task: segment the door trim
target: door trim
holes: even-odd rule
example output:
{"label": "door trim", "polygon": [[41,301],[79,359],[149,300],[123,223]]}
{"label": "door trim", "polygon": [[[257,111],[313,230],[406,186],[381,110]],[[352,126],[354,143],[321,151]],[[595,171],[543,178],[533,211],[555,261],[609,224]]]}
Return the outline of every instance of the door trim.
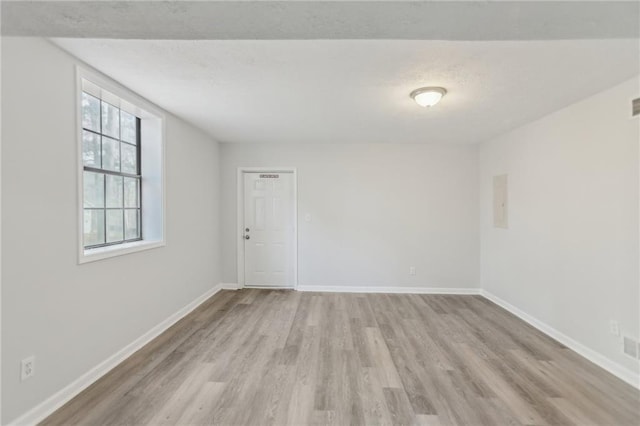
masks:
{"label": "door trim", "polygon": [[[294,226],[293,235],[294,252],[293,265],[294,269],[293,274],[293,289],[298,289],[298,215],[297,192],[297,168],[293,167],[237,167],[237,213],[236,222],[237,268],[237,277],[238,289],[245,288],[245,275],[244,271],[245,255],[243,235],[244,215],[244,173],[291,173],[293,177],[293,202],[294,206],[293,217]],[[271,288],[279,288],[277,287],[268,287]]]}

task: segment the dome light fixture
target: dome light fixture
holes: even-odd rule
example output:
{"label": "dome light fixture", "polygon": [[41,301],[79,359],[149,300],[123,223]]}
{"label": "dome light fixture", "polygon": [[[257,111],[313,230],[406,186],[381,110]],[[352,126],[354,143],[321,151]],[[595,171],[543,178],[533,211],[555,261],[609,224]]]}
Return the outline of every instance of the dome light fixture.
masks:
{"label": "dome light fixture", "polygon": [[411,92],[410,97],[419,105],[423,107],[431,107],[437,104],[447,92],[445,88],[439,87],[422,87]]}

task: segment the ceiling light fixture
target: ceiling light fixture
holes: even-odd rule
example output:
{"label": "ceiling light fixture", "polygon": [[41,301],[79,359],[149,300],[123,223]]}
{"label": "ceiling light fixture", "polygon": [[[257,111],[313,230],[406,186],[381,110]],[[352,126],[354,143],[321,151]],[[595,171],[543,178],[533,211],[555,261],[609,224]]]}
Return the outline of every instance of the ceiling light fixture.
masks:
{"label": "ceiling light fixture", "polygon": [[430,107],[436,105],[442,98],[447,92],[445,88],[439,87],[424,87],[415,90],[411,92],[410,97],[419,105],[423,107]]}

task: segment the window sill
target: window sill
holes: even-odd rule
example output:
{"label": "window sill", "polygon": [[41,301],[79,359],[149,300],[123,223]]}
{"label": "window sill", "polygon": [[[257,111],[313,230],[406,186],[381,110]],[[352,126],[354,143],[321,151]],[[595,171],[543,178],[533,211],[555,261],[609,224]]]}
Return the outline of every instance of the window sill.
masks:
{"label": "window sill", "polygon": [[86,250],[82,250],[79,257],[79,264],[82,264],[114,257],[138,252],[165,246],[165,242],[161,240],[156,240],[148,241],[142,240],[144,241],[138,241],[116,245]]}

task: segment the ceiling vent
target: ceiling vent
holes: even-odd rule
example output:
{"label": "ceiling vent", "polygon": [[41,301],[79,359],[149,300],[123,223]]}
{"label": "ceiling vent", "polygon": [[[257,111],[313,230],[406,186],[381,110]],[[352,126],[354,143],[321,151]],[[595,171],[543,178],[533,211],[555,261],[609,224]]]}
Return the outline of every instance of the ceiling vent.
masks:
{"label": "ceiling vent", "polygon": [[635,116],[640,115],[640,98],[639,98],[632,100],[632,116]]}

